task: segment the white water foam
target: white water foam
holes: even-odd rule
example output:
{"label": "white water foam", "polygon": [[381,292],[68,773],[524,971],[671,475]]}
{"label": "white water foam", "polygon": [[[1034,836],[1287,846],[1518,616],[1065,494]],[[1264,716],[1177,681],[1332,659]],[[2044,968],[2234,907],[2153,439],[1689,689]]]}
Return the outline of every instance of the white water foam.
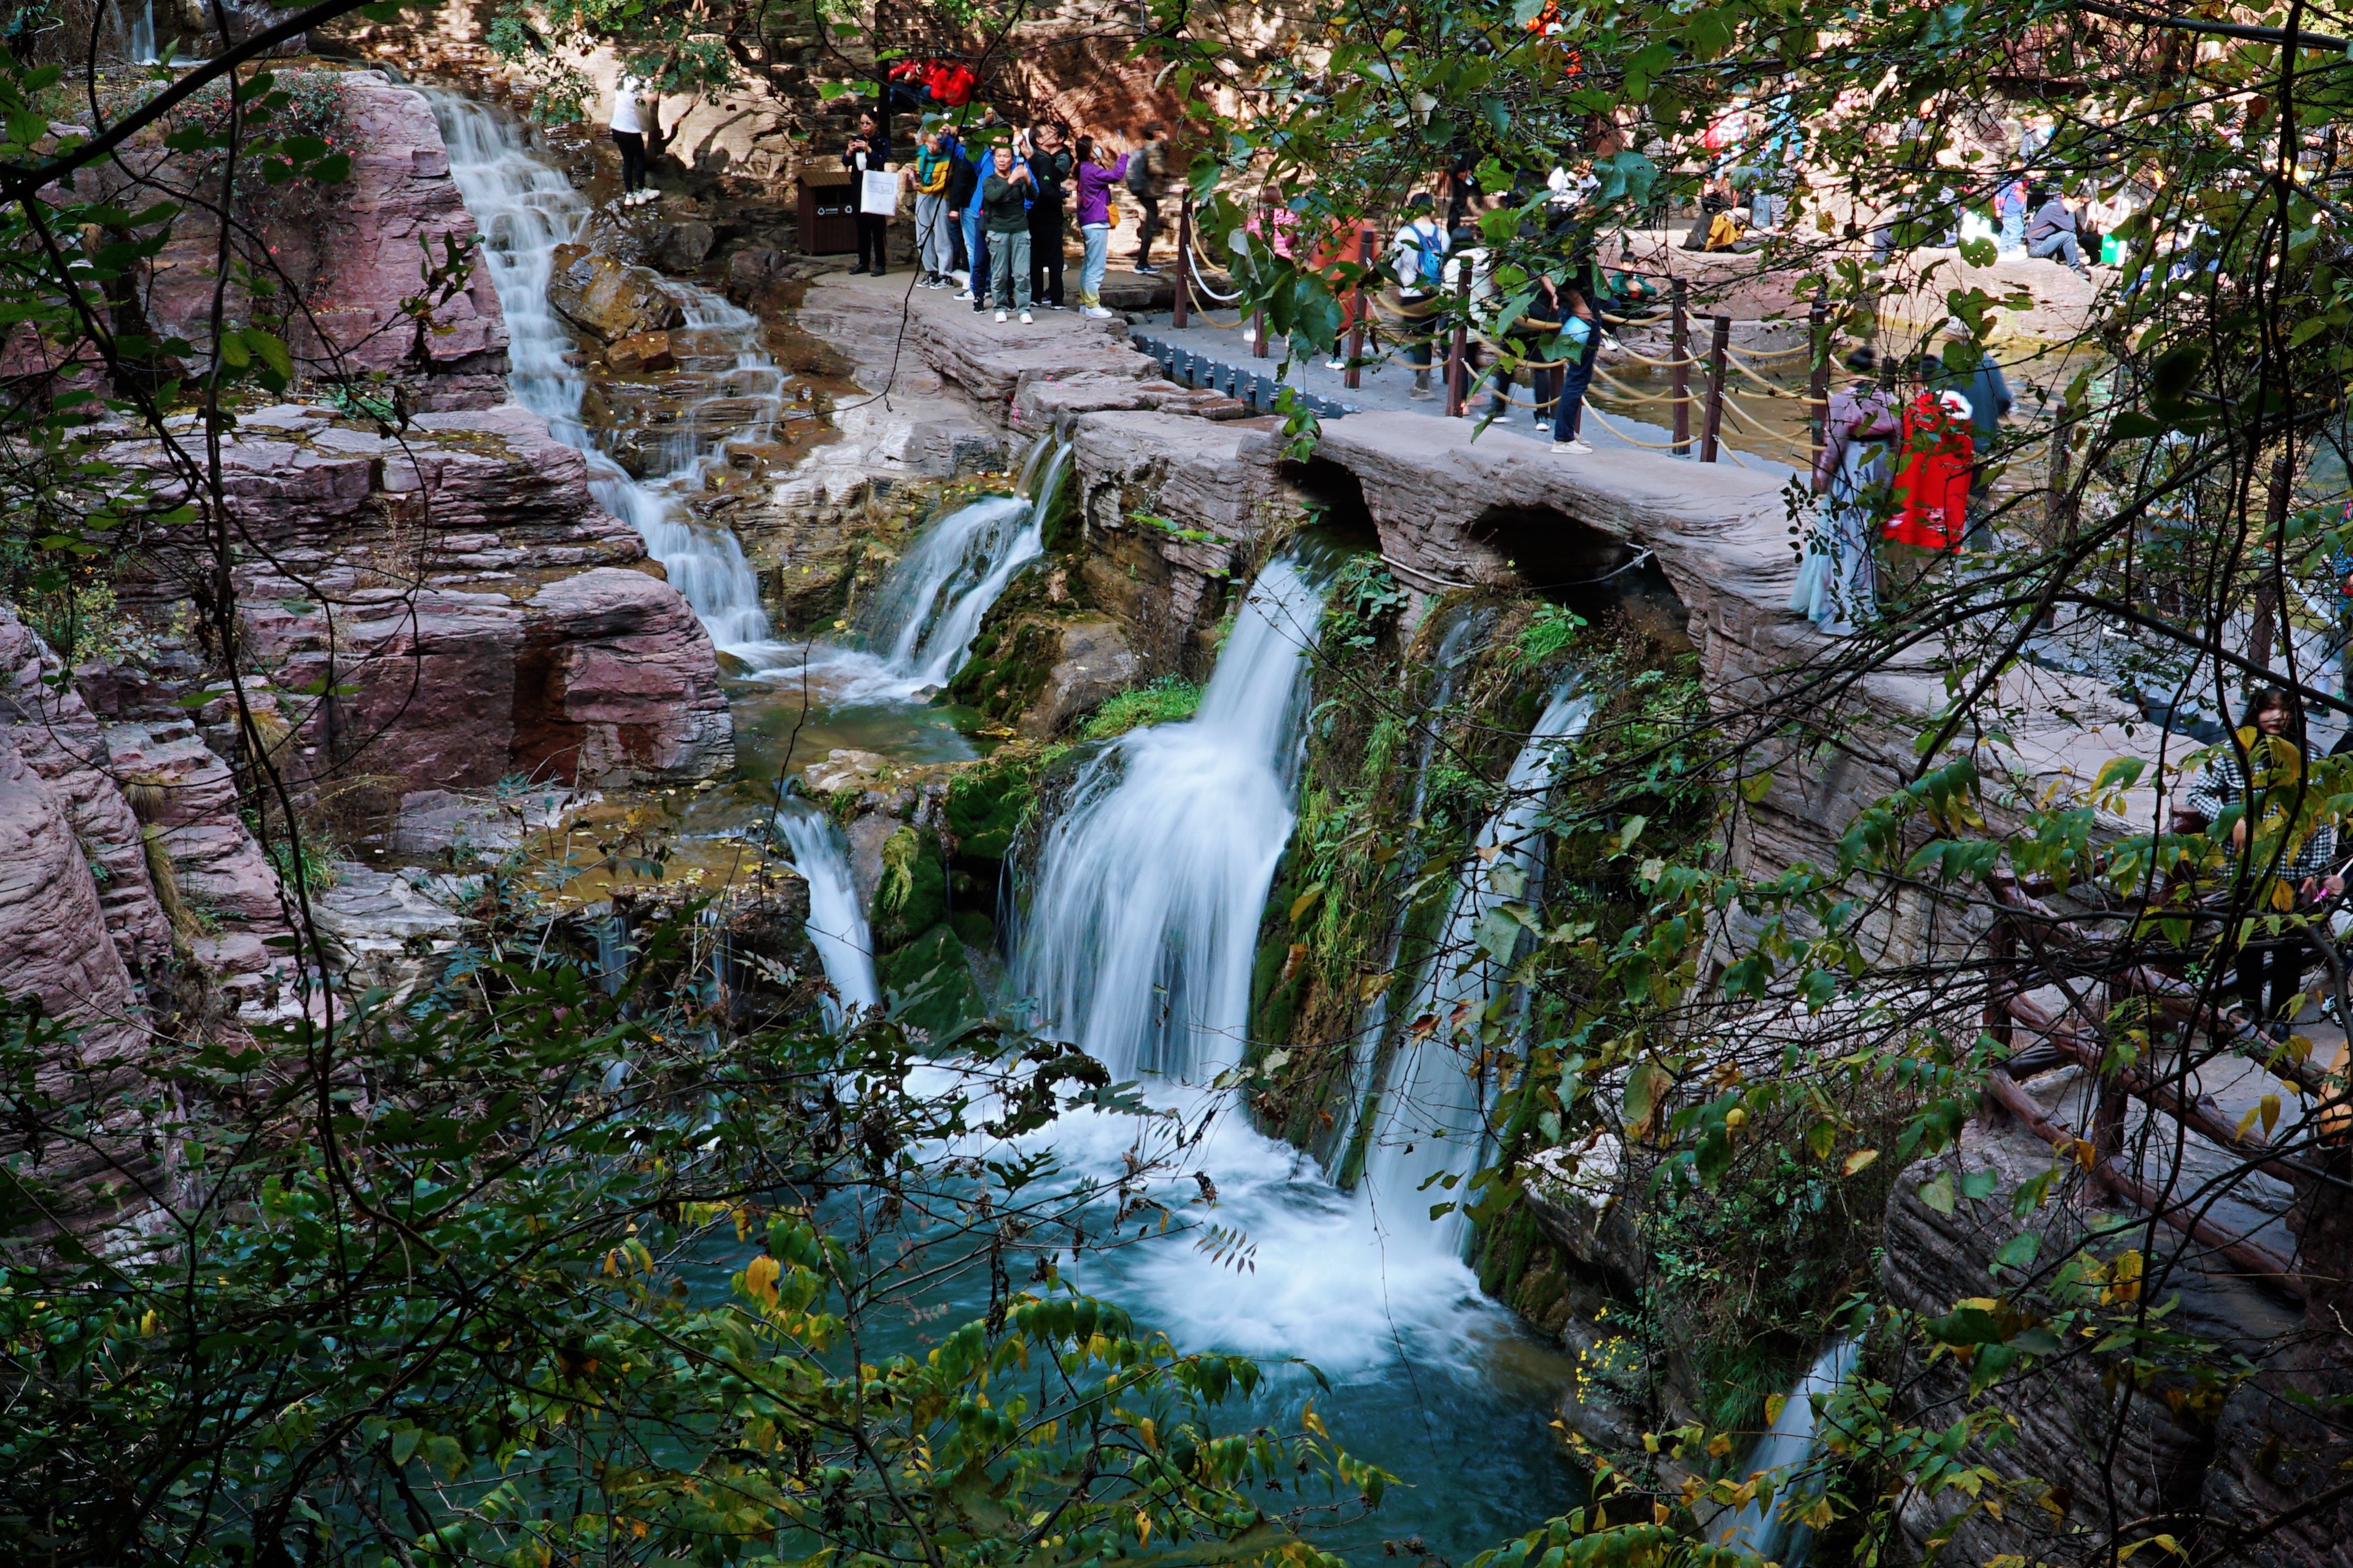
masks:
{"label": "white water foam", "polygon": [[1740,1507],[1721,1539],[1725,1545],[1746,1550],[1784,1568],[1802,1568],[1813,1531],[1781,1517],[1793,1502],[1801,1508],[1808,1499],[1820,1493],[1819,1482],[1810,1487],[1787,1473],[1812,1458],[1818,1445],[1818,1420],[1812,1396],[1830,1394],[1855,1373],[1859,1347],[1853,1339],[1841,1336],[1829,1345],[1790,1392],[1768,1432],[1760,1439],[1746,1464],[1749,1476],[1763,1471],[1786,1472],[1768,1509],[1753,1500]]}

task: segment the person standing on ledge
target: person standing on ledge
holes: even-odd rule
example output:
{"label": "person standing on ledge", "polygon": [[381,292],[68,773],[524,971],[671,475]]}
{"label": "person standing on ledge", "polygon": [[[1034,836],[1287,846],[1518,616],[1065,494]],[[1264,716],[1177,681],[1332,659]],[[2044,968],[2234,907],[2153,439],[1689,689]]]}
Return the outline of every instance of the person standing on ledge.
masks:
{"label": "person standing on ledge", "polygon": [[1080,286],[1082,313],[1090,319],[1109,320],[1113,313],[1101,304],[1100,293],[1106,269],[1112,225],[1111,193],[1124,178],[1133,153],[1115,155],[1108,137],[1081,136],[1076,145],[1076,216],[1082,231],[1083,252]]}
{"label": "person standing on ledge", "polygon": [[648,121],[658,121],[658,109],[649,114],[639,100],[651,88],[644,79],[625,72],[617,80],[608,126],[610,136],[619,152],[624,192],[620,204],[633,207],[656,198],[658,193],[645,188]]}
{"label": "person standing on ledge", "polygon": [[1162,226],[1159,212],[1159,203],[1166,174],[1166,142],[1162,138],[1164,126],[1155,121],[1143,126],[1139,142],[1125,154],[1124,181],[1129,191],[1136,199],[1139,206],[1138,249],[1134,270],[1140,275],[1155,275],[1158,269],[1151,264],[1151,247]]}
{"label": "person standing on ledge", "polygon": [[1062,127],[1050,121],[1036,124],[1021,150],[1033,181],[1029,219],[1030,255],[1029,265],[1029,293],[1033,301],[1045,308],[1060,310],[1065,305],[1064,279],[1065,200],[1074,162],[1070,152],[1064,147]]}
{"label": "person standing on ledge", "polygon": [[843,165],[853,173],[852,191],[859,259],[851,275],[868,273],[879,277],[886,274],[888,214],[870,214],[864,210],[863,184],[866,173],[886,171],[892,157],[890,143],[871,112],[860,117],[857,134],[850,139],[843,155]]}
{"label": "person standing on ledge", "polygon": [[1028,164],[1017,162],[1012,148],[1000,146],[994,151],[994,167],[983,181],[981,195],[992,268],[990,290],[997,303],[996,321],[1007,321],[1008,296],[1017,302],[1020,321],[1031,324],[1029,202],[1034,184]]}

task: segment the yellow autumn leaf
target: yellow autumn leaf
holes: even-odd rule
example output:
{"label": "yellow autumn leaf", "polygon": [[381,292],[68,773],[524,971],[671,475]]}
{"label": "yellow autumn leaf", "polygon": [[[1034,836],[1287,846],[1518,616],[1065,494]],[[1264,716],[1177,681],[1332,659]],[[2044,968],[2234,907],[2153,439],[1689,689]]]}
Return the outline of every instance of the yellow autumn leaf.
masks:
{"label": "yellow autumn leaf", "polygon": [[1852,1177],[1874,1163],[1878,1157],[1878,1150],[1871,1148],[1865,1148],[1855,1152],[1848,1156],[1842,1163],[1842,1174],[1847,1177]]}
{"label": "yellow autumn leaf", "polygon": [[1327,1427],[1310,1404],[1303,1412],[1302,1424],[1308,1431],[1320,1437],[1329,1438]]}
{"label": "yellow autumn leaf", "polygon": [[2265,1136],[2269,1137],[2280,1120],[2282,1110],[2282,1101],[2277,1094],[2267,1094],[2262,1098],[2258,1106]]}
{"label": "yellow autumn leaf", "polygon": [[764,1254],[753,1258],[744,1271],[744,1289],[746,1294],[772,1308],[778,1303],[777,1283],[781,1274],[781,1263],[774,1257]]}

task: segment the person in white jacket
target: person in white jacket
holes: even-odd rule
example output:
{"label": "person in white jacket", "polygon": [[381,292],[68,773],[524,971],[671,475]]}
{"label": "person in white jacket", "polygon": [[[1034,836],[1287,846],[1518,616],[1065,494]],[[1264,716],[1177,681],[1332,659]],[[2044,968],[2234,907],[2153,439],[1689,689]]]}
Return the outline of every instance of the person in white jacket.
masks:
{"label": "person in white jacket", "polygon": [[621,155],[624,205],[636,205],[656,199],[658,193],[645,188],[647,135],[658,118],[657,99],[649,103],[651,84],[639,78],[624,73],[617,83],[609,125],[610,135]]}

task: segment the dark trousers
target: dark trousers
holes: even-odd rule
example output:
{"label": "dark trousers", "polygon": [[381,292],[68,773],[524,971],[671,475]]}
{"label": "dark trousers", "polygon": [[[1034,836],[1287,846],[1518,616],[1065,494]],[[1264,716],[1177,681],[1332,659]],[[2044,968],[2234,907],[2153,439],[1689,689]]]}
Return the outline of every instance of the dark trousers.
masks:
{"label": "dark trousers", "polygon": [[1159,213],[1159,196],[1155,195],[1137,195],[1136,198],[1140,210],[1138,263],[1149,262],[1152,243],[1163,227]]}
{"label": "dark trousers", "polygon": [[988,233],[984,227],[980,234],[980,247],[970,258],[970,289],[974,296],[976,310],[987,304],[990,293],[991,277],[990,244]]}
{"label": "dark trousers", "polygon": [[1600,342],[1600,330],[1597,321],[1583,345],[1563,345],[1567,363],[1560,368],[1560,382],[1555,395],[1555,440],[1567,440],[1577,437],[1580,429],[1583,403],[1594,373]]}
{"label": "dark trousers", "polygon": [[644,139],[641,133],[616,130],[609,133],[620,154],[622,180],[625,193],[633,193],[642,188],[645,182],[646,162]]}
{"label": "dark trousers", "polygon": [[2294,1013],[2300,1008],[2303,973],[2317,953],[2313,945],[2302,936],[2286,934],[2242,945],[2237,957],[2236,991],[2244,1004],[2263,1020],[2292,1021]]}
{"label": "dark trousers", "polygon": [[887,268],[887,216],[860,213],[855,217],[858,247],[859,266],[867,268],[874,274],[881,275]]}
{"label": "dark trousers", "polygon": [[1035,203],[1028,215],[1030,241],[1029,288],[1033,302],[1058,307],[1064,305],[1064,214],[1060,204]]}

